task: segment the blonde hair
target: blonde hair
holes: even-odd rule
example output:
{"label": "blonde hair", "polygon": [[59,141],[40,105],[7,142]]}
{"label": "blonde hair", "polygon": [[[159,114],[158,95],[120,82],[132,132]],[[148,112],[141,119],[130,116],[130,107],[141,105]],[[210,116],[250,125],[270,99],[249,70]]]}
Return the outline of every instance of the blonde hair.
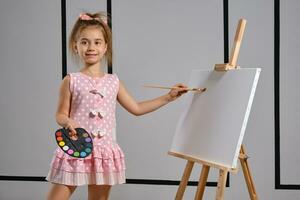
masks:
{"label": "blonde hair", "polygon": [[108,21],[109,19],[107,14],[103,12],[93,13],[95,14],[87,13],[82,14],[88,17],[88,19],[87,19],[80,17],[77,20],[74,25],[69,38],[69,49],[71,53],[71,54],[74,58],[78,58],[78,56],[75,48],[76,42],[82,31],[84,29],[91,26],[98,27],[102,33],[105,41],[107,45],[107,50],[105,54],[108,66],[112,66],[112,35],[110,27],[108,25]]}

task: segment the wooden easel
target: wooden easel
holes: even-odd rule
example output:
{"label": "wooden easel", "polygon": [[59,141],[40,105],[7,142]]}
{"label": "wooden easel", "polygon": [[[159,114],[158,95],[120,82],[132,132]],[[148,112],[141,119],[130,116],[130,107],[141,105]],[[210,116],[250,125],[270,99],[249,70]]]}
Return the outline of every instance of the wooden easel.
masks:
{"label": "wooden easel", "polygon": [[[236,168],[229,168],[213,162],[202,160],[198,158],[193,157],[169,151],[168,154],[177,157],[182,158],[188,160],[176,195],[175,200],[182,200],[191,172],[195,162],[202,164],[202,168],[196,193],[195,200],[202,200],[205,188],[207,181],[209,171],[211,167],[219,169],[219,175],[216,194],[216,200],[224,200],[224,193],[226,185],[227,176],[228,172],[238,173]],[[215,70],[220,71],[224,71],[237,69],[240,68],[236,65],[240,47],[244,32],[246,23],[246,20],[240,18],[238,25],[235,36],[229,63],[217,64],[215,66]],[[245,152],[244,146],[242,144],[241,147],[239,157],[245,179],[250,197],[251,200],[258,200],[253,180],[250,171],[249,166],[247,161],[248,157]]]}

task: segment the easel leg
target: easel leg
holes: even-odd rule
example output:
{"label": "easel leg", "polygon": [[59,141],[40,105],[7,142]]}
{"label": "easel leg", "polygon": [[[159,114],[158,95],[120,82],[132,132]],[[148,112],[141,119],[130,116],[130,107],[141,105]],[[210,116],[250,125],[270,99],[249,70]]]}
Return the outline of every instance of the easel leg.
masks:
{"label": "easel leg", "polygon": [[205,165],[203,165],[202,168],[200,177],[195,198],[195,200],[202,200],[206,184],[210,168],[209,166]]}
{"label": "easel leg", "polygon": [[241,159],[240,157],[240,160],[244,175],[250,197],[251,200],[258,200],[258,198],[256,192],[256,191],[250,170],[247,160],[247,157],[246,159],[245,154],[246,156],[245,151],[243,144],[241,147],[240,154],[243,155]]}
{"label": "easel leg", "polygon": [[193,167],[194,163],[195,162],[189,161],[188,161],[185,168],[184,173],[181,180],[179,187],[176,194],[175,200],[182,200],[187,184]]}
{"label": "easel leg", "polygon": [[224,199],[224,195],[226,183],[227,178],[228,170],[220,169],[219,172],[219,176],[216,195],[216,200],[222,200]]}

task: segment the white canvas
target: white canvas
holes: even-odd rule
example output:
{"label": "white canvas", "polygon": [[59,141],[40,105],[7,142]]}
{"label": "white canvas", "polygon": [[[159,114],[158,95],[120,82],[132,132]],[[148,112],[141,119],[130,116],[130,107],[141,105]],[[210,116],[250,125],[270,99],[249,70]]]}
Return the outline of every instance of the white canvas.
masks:
{"label": "white canvas", "polygon": [[192,71],[190,79],[189,87],[198,88],[208,88],[204,93],[189,92],[186,97],[186,107],[178,123],[171,149],[170,151],[198,158],[202,160],[218,164],[230,168],[236,168],[239,152],[245,131],[259,76],[261,70],[259,68],[243,69],[233,70],[225,72],[210,70],[204,71],[198,70]]}

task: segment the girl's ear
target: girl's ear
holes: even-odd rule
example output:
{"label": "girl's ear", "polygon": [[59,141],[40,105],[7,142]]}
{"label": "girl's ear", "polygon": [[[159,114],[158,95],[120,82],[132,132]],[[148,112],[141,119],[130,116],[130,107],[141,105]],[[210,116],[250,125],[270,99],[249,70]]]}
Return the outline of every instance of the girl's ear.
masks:
{"label": "girl's ear", "polygon": [[105,43],[104,54],[106,54],[107,50],[107,45],[108,47],[107,43]]}
{"label": "girl's ear", "polygon": [[78,53],[77,42],[75,41],[74,40],[73,46],[73,50],[74,50],[77,55]]}

